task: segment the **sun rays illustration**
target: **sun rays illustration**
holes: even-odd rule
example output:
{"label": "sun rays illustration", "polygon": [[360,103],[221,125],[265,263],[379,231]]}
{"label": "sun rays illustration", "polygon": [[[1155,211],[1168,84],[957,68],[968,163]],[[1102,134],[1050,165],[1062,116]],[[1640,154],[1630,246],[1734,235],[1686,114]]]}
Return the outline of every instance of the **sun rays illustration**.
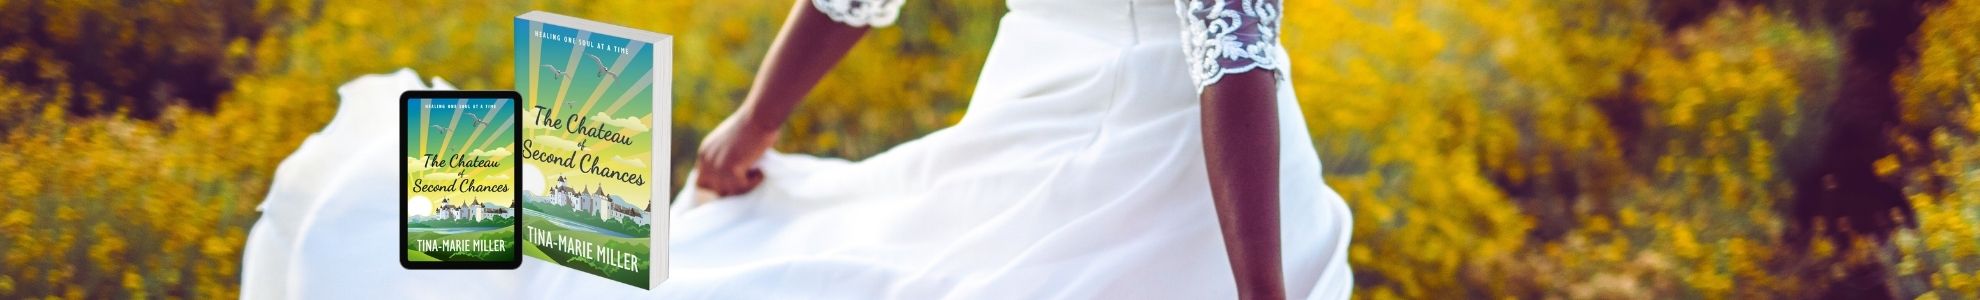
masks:
{"label": "sun rays illustration", "polygon": [[[494,142],[506,140],[499,137],[512,134],[510,128],[517,120],[515,114],[504,114],[503,111],[513,109],[514,101],[510,99],[480,99],[484,100],[494,100],[491,104],[478,106],[474,108],[460,108],[453,111],[454,121],[443,121],[445,116],[435,116],[434,101],[428,100],[421,104],[422,108],[418,114],[422,124],[435,123],[473,124],[472,130],[457,130],[466,128],[455,128],[438,124],[427,125],[428,130],[418,140],[421,145],[419,155],[430,154],[439,157],[447,157],[449,153],[464,154],[493,150]],[[496,172],[490,168],[478,168],[460,173],[460,177],[485,176],[484,172]],[[429,152],[427,148],[428,138],[436,134],[442,141],[437,150]],[[452,142],[458,133],[467,139],[458,145]],[[468,99],[459,99],[456,105],[466,106]],[[440,170],[428,169],[420,173],[431,174]],[[496,118],[502,118],[498,126],[489,126],[498,124]],[[417,154],[410,158],[418,159]],[[474,109],[479,112],[467,112]],[[517,141],[507,140],[511,144]]]}

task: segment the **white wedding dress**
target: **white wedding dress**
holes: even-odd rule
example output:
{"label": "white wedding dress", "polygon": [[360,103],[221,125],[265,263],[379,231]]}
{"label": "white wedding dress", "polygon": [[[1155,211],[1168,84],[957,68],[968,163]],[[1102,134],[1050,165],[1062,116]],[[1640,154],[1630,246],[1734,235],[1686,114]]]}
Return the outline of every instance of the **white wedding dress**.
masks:
{"label": "white wedding dress", "polygon": [[[760,161],[767,180],[750,193],[697,205],[683,193],[672,212],[670,278],[647,291],[534,259],[525,259],[519,270],[404,270],[397,264],[397,157],[393,136],[374,133],[394,131],[398,95],[405,90],[453,88],[436,77],[430,86],[410,70],[358,78],[337,89],[343,98],[335,118],[280,165],[243,252],[243,299],[383,299],[480,298],[579,299],[616,298],[813,299],[1228,299],[1237,294],[1208,188],[1196,92],[1226,74],[1261,68],[1279,73],[1280,183],[1285,286],[1291,298],[1342,299],[1352,289],[1346,254],[1351,224],[1344,202],[1322,182],[1320,166],[1287,78],[1286,55],[1277,42],[1278,8],[1255,0],[1011,0],[966,116],[960,123],[859,162],[772,153]],[[900,0],[810,0],[830,17],[855,27],[891,24]]]}
{"label": "white wedding dress", "polygon": [[[1286,55],[1277,42],[1278,5],[1253,0],[1011,0],[965,116],[959,123],[859,162],[772,153],[760,161],[766,180],[752,192],[701,204],[685,191],[674,201],[670,279],[659,287],[662,297],[904,299],[1233,299],[1237,293],[1211,198],[1202,146],[1197,91],[1226,74],[1261,68],[1287,75]],[[1345,204],[1321,179],[1321,168],[1290,85],[1282,81],[1278,92],[1284,269],[1288,294],[1295,298],[1344,299],[1352,287],[1346,259],[1351,223]],[[884,26],[892,22],[901,0],[813,0],[813,4],[835,20],[854,26]]]}

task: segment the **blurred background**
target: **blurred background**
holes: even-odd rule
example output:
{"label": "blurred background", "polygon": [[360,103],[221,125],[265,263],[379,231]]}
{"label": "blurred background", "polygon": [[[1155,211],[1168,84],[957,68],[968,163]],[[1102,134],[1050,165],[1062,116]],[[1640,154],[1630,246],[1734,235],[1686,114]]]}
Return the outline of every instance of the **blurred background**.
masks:
{"label": "blurred background", "polygon": [[[1968,299],[1980,297],[1980,105],[1980,0],[1663,0],[1315,0],[1286,2],[1283,40],[1292,55],[1292,76],[1329,180],[1355,213],[1351,258],[1358,298],[1885,298]],[[411,68],[470,89],[513,89],[511,17],[529,10],[544,10],[674,35],[676,59],[674,152],[687,154],[738,102],[792,1],[580,1],[469,3],[438,1],[11,1],[0,1],[0,171],[0,248],[0,298],[235,298],[238,289],[240,249],[276,165],[336,112],[335,87],[357,76]],[[827,77],[786,128],[777,150],[861,159],[956,121],[962,114],[1004,6],[996,0],[911,0],[895,27],[874,31]],[[676,155],[674,174],[684,174],[692,155]]]}

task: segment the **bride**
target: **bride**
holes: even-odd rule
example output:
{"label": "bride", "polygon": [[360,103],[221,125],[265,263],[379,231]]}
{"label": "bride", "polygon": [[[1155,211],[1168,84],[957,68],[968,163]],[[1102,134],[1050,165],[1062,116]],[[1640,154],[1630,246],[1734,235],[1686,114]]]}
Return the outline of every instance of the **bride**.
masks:
{"label": "bride", "polygon": [[777,130],[811,87],[869,28],[891,24],[900,0],[800,0],[775,42],[747,100],[700,145],[698,169],[673,204],[668,279],[647,291],[529,258],[516,270],[405,271],[396,262],[397,201],[376,201],[397,196],[395,145],[374,133],[394,131],[392,101],[404,90],[453,88],[436,77],[429,86],[410,70],[358,78],[337,89],[343,98],[335,118],[281,164],[242,253],[242,298],[582,298],[907,299],[1172,298],[1179,299],[1276,298],[1341,299],[1352,289],[1346,257],[1351,221],[1343,201],[1326,185],[1288,80],[1287,54],[1278,45],[1279,6],[1273,0],[1011,0],[965,117],[959,123],[860,162],[771,153]]}
{"label": "bride", "polygon": [[800,0],[782,28],[741,106],[702,141],[690,187],[675,199],[670,279],[657,290],[675,296],[743,294],[762,298],[1171,298],[1202,299],[1345,298],[1352,285],[1345,258],[1351,223],[1345,205],[1321,180],[1321,169],[1288,80],[1288,55],[1279,45],[1280,10],[1277,0],[1011,0],[967,111],[960,122],[857,163],[770,152],[780,127],[814,85],[871,28],[891,25],[903,0]]}

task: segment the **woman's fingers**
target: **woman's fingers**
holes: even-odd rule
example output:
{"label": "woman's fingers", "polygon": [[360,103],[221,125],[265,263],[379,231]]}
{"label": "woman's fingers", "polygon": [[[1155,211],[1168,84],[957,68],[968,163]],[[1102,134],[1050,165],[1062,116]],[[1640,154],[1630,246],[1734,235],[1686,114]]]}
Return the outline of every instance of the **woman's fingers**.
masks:
{"label": "woman's fingers", "polygon": [[718,169],[704,169],[700,171],[696,184],[699,188],[713,192],[719,196],[731,196],[748,192],[761,184],[765,176],[759,168],[751,168],[741,172],[737,172]]}
{"label": "woman's fingers", "polygon": [[742,118],[737,115],[733,115],[709,133],[698,149],[698,166],[701,170],[701,177],[696,181],[699,187],[715,192],[721,196],[728,196],[745,193],[753,189],[763,181],[764,174],[755,165],[774,141],[775,131],[751,131]]}
{"label": "woman's fingers", "polygon": [[698,179],[697,186],[701,188],[712,192],[719,196],[725,196],[733,193],[735,189],[734,184],[732,184],[733,180],[728,180],[722,179],[727,176],[716,175],[711,173],[703,173],[701,177]]}
{"label": "woman's fingers", "polygon": [[697,185],[702,188],[713,192],[720,196],[725,196],[734,194],[738,185],[734,183],[738,180],[732,173],[723,171],[718,169],[708,169],[701,173]]}
{"label": "woman's fingers", "polygon": [[750,168],[745,175],[744,185],[742,188],[743,191],[753,190],[763,182],[765,178],[764,174],[760,168]]}

